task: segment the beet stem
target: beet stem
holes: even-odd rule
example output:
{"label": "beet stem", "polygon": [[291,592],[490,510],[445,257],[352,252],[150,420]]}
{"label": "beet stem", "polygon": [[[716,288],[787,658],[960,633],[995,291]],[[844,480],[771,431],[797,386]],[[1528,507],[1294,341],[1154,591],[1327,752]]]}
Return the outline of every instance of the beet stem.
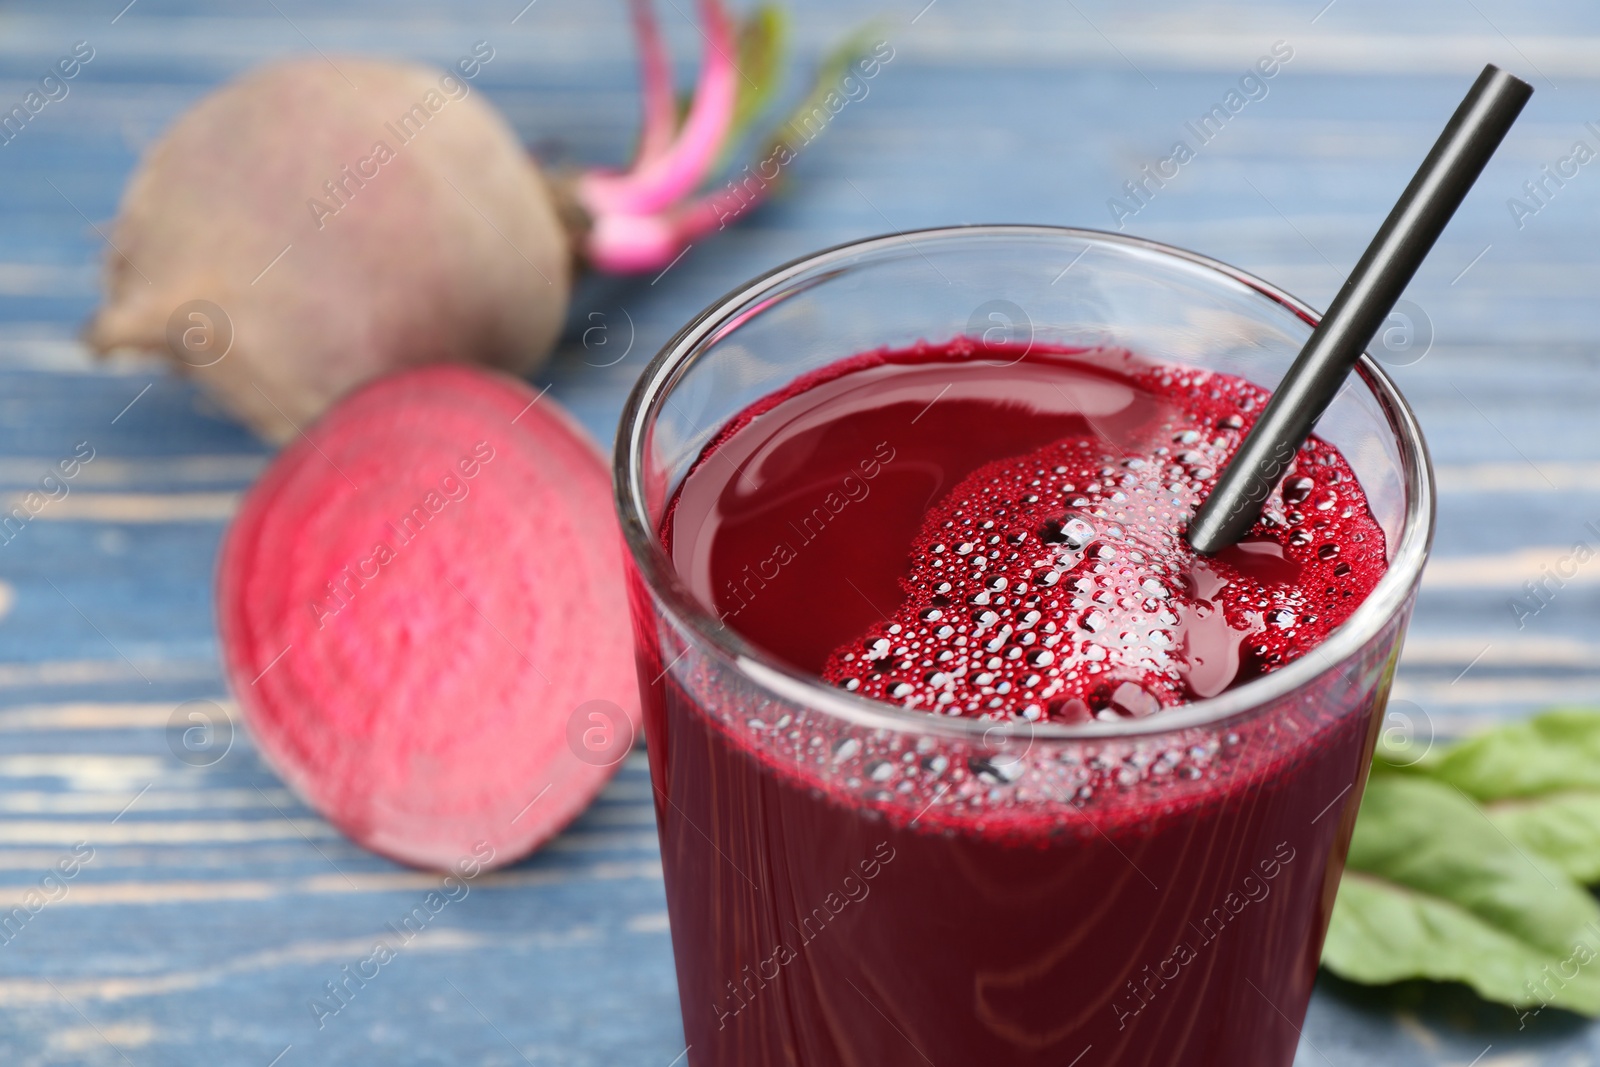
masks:
{"label": "beet stem", "polygon": [[634,167],[657,160],[669,150],[677,130],[677,116],[669,58],[653,9],[653,0],[630,0],[635,32],[638,41],[644,114],[639,144],[634,161]]}
{"label": "beet stem", "polygon": [[[737,50],[732,23],[720,0],[700,0],[705,46],[697,89],[687,119],[668,147],[662,147],[675,118],[666,55],[650,0],[631,0],[642,65],[645,118],[637,157],[627,173],[598,170],[582,173],[569,187],[585,224],[576,230],[584,258],[596,269],[612,273],[643,273],[672,265],[693,241],[740,218],[765,201],[782,178],[766,174],[775,165],[781,170],[795,155],[792,132],[774,132],[762,152],[759,177],[745,166],[743,176],[695,197],[710,172],[719,168],[729,142],[739,136],[750,116],[741,117],[737,77],[751,82],[732,57]],[[777,129],[800,128],[800,122],[816,112],[870,42],[865,30],[830,53],[819,70],[816,81],[790,121]]]}
{"label": "beet stem", "polygon": [[687,119],[667,151],[655,159],[639,161],[627,174],[590,173],[580,180],[580,196],[594,214],[653,215],[673,206],[700,185],[718,156],[731,127],[737,99],[737,80],[740,75],[732,56],[734,45],[731,21],[719,0],[701,0],[702,34],[706,41],[700,75]]}

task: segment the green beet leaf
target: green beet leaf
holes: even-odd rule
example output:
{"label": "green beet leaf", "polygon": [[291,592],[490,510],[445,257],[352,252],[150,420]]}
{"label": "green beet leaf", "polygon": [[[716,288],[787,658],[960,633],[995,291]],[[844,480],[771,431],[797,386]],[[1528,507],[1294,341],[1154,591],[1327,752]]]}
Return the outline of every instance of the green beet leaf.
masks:
{"label": "green beet leaf", "polygon": [[1423,760],[1416,769],[1430,777],[1453,784],[1481,802],[1534,797],[1565,791],[1592,791],[1600,795],[1600,713],[1592,709],[1563,708],[1546,711],[1530,719],[1494,728],[1447,747],[1434,759]]}
{"label": "green beet leaf", "polygon": [[1535,853],[1559,866],[1574,880],[1587,885],[1600,884],[1600,790],[1558,792],[1538,798],[1491,802],[1484,807],[1490,820],[1509,838],[1529,852]]}
{"label": "green beet leaf", "polygon": [[1366,792],[1322,959],[1332,972],[1359,983],[1382,984],[1417,977],[1464,982],[1485,998],[1525,1009],[1548,1005],[1600,1016],[1600,905],[1560,867],[1510,839],[1475,802],[1456,787],[1421,774],[1374,774]]}
{"label": "green beet leaf", "polygon": [[1458,743],[1423,753],[1414,745],[1381,745],[1374,771],[1421,775],[1453,785],[1485,805],[1491,821],[1522,848],[1547,858],[1585,885],[1600,882],[1600,710],[1561,708],[1547,711],[1528,720],[1497,727]]}

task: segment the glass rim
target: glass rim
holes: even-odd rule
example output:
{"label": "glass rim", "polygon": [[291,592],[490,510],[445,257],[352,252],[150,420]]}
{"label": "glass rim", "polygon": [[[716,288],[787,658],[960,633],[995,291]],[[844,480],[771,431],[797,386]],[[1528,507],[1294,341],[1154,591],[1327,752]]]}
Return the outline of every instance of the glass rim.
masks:
{"label": "glass rim", "polygon": [[652,594],[675,623],[725,658],[743,677],[787,700],[864,727],[985,741],[998,725],[1026,725],[1031,740],[1102,740],[1163,734],[1217,724],[1275,701],[1345,661],[1381,631],[1410,598],[1430,551],[1436,502],[1431,461],[1414,413],[1378,362],[1364,352],[1356,369],[1396,433],[1407,498],[1399,542],[1385,574],[1354,612],[1311,651],[1287,665],[1218,694],[1139,719],[1065,724],[943,716],[895,706],[852,694],[788,666],[745,639],[701,604],[679,577],[650,518],[642,475],[646,435],[669,391],[692,365],[694,352],[743,320],[733,316],[801,275],[907,244],[911,238],[1037,237],[1074,239],[1156,253],[1207,269],[1243,285],[1314,326],[1321,316],[1310,305],[1256,276],[1210,257],[1149,239],[1087,228],[1021,224],[974,224],[913,230],[850,241],[789,261],[733,289],[698,313],[664,345],[642,372],[624,405],[614,455],[613,484],[625,545]]}

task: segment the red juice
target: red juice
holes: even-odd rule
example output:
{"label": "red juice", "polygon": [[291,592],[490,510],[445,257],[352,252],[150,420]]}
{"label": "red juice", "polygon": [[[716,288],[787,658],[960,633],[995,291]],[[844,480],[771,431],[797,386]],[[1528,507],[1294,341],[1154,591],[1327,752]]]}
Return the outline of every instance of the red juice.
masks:
{"label": "red juice", "polygon": [[[1223,374],[1150,362],[1120,351],[975,351],[964,341],[865,354],[829,367],[750,407],[716,436],[677,492],[662,531],[679,576],[751,646],[842,689],[928,715],[993,722],[998,743],[860,727],[695,671],[646,689],[646,715],[689,1060],[696,1067],[970,1064],[1290,1064],[1294,1054],[1392,662],[1392,638],[1222,728],[1186,725],[1133,737],[1030,741],[1037,724],[1153,721],[1305,656],[1354,610],[1385,570],[1385,539],[1348,464],[1328,443],[1311,439],[1246,541],[1214,558],[1194,558],[1181,530],[1267,397],[1259,387]],[[672,675],[651,635],[640,635],[645,678]]]}

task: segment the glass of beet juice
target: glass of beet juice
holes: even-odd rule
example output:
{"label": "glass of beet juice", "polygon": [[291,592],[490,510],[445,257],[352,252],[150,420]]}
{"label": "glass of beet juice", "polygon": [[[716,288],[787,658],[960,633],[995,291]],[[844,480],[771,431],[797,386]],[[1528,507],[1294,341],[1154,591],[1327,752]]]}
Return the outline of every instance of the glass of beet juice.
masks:
{"label": "glass of beet juice", "polygon": [[633,607],[650,759],[689,1062],[695,1067],[1285,1065],[1293,1060],[1377,730],[1432,531],[1431,471],[1415,420],[1387,376],[1368,358],[1324,416],[1247,539],[1214,557],[1195,557],[1182,531],[1316,321],[1311,309],[1257,278],[1194,254],[1118,235],[1043,227],[982,226],[935,230],[855,242],[782,267],[725,297],[680,332],[647,369],[625,411],[616,465],[619,501],[633,568]]}

